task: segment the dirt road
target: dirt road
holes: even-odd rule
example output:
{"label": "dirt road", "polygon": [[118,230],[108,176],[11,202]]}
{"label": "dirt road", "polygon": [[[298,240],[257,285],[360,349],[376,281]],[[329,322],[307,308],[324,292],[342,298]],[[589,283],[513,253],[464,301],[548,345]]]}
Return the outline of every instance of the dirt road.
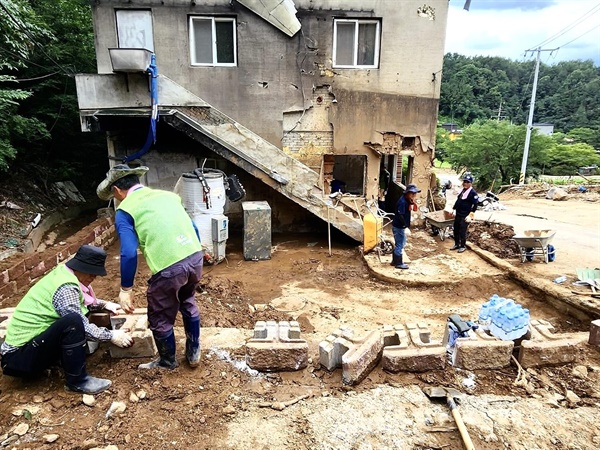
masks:
{"label": "dirt road", "polygon": [[[517,233],[521,234],[524,230],[555,230],[556,234],[551,243],[556,249],[556,260],[547,267],[552,270],[549,276],[561,274],[575,276],[575,268],[600,268],[600,203],[577,200],[558,201],[536,198],[518,198],[501,201],[508,209],[488,212],[480,211],[475,215],[477,219],[496,221],[512,225]],[[540,268],[539,264],[532,263],[528,265],[540,270],[540,273],[548,273]]]}
{"label": "dirt road", "polygon": [[[512,297],[531,310],[532,317],[549,320],[560,331],[586,331],[589,325],[564,316],[522,289],[469,251],[459,256],[448,251],[449,244],[429,235],[428,230],[416,230],[410,238],[409,252],[413,268],[405,277],[439,280],[441,267],[448,282],[406,286],[379,281],[369,275],[356,247],[334,241],[332,257],[327,254],[327,235],[274,236],[272,260],[259,262],[243,261],[239,239],[228,242],[228,263],[205,268],[202,293],[197,294],[202,316],[203,365],[195,371],[183,366],[172,372],[140,372],[136,360],[111,360],[104,345],[89,360],[90,373],[111,378],[114,383],[110,391],[97,396],[94,407],[84,405],[80,396],[63,392],[61,371],[28,383],[2,376],[0,380],[0,443],[8,439],[9,448],[87,448],[117,445],[119,449],[160,449],[171,448],[220,449],[462,449],[459,436],[444,405],[432,405],[420,388],[429,385],[448,385],[468,393],[460,407],[477,449],[591,449],[600,446],[600,354],[590,347],[577,355],[577,364],[529,371],[527,388],[513,384],[518,372],[514,366],[496,371],[465,371],[451,368],[419,374],[388,374],[378,366],[358,387],[342,386],[340,369],[330,373],[318,366],[318,343],[340,325],[352,327],[358,335],[386,324],[420,321],[430,323],[433,338],[440,340],[448,314],[457,313],[466,318],[474,318],[482,302],[494,293]],[[302,337],[309,342],[309,368],[296,372],[265,374],[247,369],[242,345],[257,320],[295,318],[301,323]],[[109,249],[108,277],[96,280],[93,287],[100,298],[114,299],[118,293],[118,243]],[[136,283],[137,306],[143,306],[143,285],[150,272],[141,262]],[[260,406],[270,402],[292,400],[304,395],[310,397],[280,411]],[[107,419],[105,413],[114,400],[124,401],[128,407],[122,415]],[[24,435],[16,440],[12,431],[21,422],[30,426]],[[267,311],[251,312],[248,305],[269,304]],[[44,443],[44,435],[59,434],[55,444]],[[147,396],[137,402],[130,394],[143,390]],[[17,304],[19,294],[2,304],[2,308]],[[176,327],[180,345],[183,341],[183,329]]]}

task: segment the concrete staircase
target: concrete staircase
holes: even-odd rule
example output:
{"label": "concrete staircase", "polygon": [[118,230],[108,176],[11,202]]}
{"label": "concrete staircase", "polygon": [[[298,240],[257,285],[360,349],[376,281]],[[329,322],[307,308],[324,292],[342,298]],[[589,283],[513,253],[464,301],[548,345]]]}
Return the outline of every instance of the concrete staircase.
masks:
{"label": "concrete staircase", "polygon": [[[237,122],[165,76],[159,75],[159,110],[161,120],[200,143],[268,185],[301,206],[357,241],[363,241],[363,228],[360,209],[364,202],[364,198],[358,198],[353,201],[334,202],[318,188],[319,174],[247,128]],[[120,75],[86,75],[76,77],[82,128],[86,130],[86,118],[111,115],[120,116],[150,115],[149,99],[145,102],[140,101],[147,95],[147,86],[142,77],[125,79]],[[119,93],[109,100],[103,96],[103,92]]]}

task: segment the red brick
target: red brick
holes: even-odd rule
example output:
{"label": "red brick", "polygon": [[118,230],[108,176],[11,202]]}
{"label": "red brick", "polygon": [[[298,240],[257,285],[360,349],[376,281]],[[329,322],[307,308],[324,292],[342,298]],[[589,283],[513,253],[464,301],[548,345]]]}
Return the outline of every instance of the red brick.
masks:
{"label": "red brick", "polygon": [[591,322],[589,339],[588,341],[590,345],[599,346],[600,346],[600,319]]}
{"label": "red brick", "polygon": [[15,281],[11,281],[7,283],[0,287],[0,298],[8,297],[9,296],[17,292],[17,284]]}
{"label": "red brick", "polygon": [[39,264],[30,271],[29,272],[29,276],[32,280],[40,277],[47,271],[46,266],[44,262],[40,262]]}
{"label": "red brick", "polygon": [[25,259],[24,260],[23,262],[26,268],[26,269],[30,270],[31,269],[39,264],[41,260],[41,254],[39,253],[33,253]]}
{"label": "red brick", "polygon": [[24,274],[26,270],[24,265],[22,261],[7,269],[8,270],[8,274],[9,280],[15,280]]}
{"label": "red brick", "polygon": [[109,313],[99,312],[94,312],[89,315],[89,322],[99,327],[102,327],[110,329],[111,327],[110,315]]}
{"label": "red brick", "polygon": [[52,255],[44,260],[44,267],[45,271],[49,271],[53,269],[57,264],[57,260],[56,255]]}
{"label": "red brick", "polygon": [[25,274],[15,280],[16,284],[16,290],[18,291],[27,286],[29,286],[31,281],[28,274]]}

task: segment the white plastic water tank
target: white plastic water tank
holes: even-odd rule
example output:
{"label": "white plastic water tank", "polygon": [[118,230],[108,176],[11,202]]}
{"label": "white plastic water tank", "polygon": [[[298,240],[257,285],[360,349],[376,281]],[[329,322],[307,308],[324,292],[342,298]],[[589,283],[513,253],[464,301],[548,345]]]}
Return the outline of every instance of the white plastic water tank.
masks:
{"label": "white plastic water tank", "polygon": [[223,173],[215,172],[205,172],[203,175],[210,190],[208,194],[210,201],[207,200],[202,183],[194,173],[187,173],[183,174],[176,186],[176,191],[182,198],[184,207],[196,225],[199,231],[202,244],[208,251],[209,253],[213,254],[212,224],[211,221],[212,217],[223,215],[226,198]]}

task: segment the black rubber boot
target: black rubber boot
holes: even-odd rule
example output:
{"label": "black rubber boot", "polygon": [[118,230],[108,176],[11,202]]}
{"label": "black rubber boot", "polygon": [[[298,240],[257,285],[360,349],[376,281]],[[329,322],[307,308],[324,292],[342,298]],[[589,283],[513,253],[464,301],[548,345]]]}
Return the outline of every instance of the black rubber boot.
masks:
{"label": "black rubber boot", "polygon": [[155,332],[153,332],[154,339],[159,353],[159,358],[153,361],[138,366],[139,369],[145,369],[162,368],[171,370],[177,368],[179,364],[176,359],[176,345],[174,332],[172,328],[169,333],[162,336]]}
{"label": "black rubber boot", "polygon": [[191,368],[199,367],[201,354],[200,347],[200,317],[185,317],[183,318],[185,333],[186,331],[186,357]]}
{"label": "black rubber boot", "polygon": [[398,263],[398,256],[394,253],[392,253],[392,260],[390,264],[390,265],[395,267]]}
{"label": "black rubber boot", "polygon": [[408,265],[403,263],[403,258],[401,254],[398,258],[397,263],[398,264],[394,267],[397,269],[408,269],[409,267]]}
{"label": "black rubber boot", "polygon": [[75,392],[87,394],[97,394],[107,389],[111,386],[112,382],[107,379],[97,378],[89,375],[86,370],[85,355],[85,340],[78,343],[65,345],[62,346],[62,363],[65,374],[66,382],[65,389]]}

